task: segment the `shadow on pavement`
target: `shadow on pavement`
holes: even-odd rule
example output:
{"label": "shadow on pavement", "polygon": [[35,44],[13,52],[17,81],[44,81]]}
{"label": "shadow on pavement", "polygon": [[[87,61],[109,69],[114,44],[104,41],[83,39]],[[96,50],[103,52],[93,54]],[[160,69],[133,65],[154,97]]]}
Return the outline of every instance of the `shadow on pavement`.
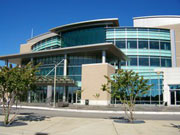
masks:
{"label": "shadow on pavement", "polygon": [[171,123],[171,126],[175,128],[179,129],[180,132],[180,125],[178,125]]}
{"label": "shadow on pavement", "polygon": [[0,122],[0,126],[5,127],[10,127],[21,126],[28,125],[26,124],[28,123],[15,121],[9,125],[5,126],[3,122]]}
{"label": "shadow on pavement", "polygon": [[120,119],[124,120],[126,118],[122,117],[110,117],[106,119],[116,119],[120,120]]}
{"label": "shadow on pavement", "polygon": [[141,124],[145,123],[145,121],[139,120],[135,120],[131,122],[126,119],[119,120],[117,119],[113,121],[117,123],[131,124]]}
{"label": "shadow on pavement", "polygon": [[49,119],[51,117],[44,116],[40,116],[36,115],[33,113],[20,113],[20,115],[25,115],[23,116],[18,116],[15,121],[42,121],[46,119]]}
{"label": "shadow on pavement", "polygon": [[113,122],[120,123],[135,124],[141,124],[146,122],[142,120],[134,120],[133,122],[129,122],[128,119],[127,119],[124,117],[110,117],[106,119],[112,119],[115,121]]}

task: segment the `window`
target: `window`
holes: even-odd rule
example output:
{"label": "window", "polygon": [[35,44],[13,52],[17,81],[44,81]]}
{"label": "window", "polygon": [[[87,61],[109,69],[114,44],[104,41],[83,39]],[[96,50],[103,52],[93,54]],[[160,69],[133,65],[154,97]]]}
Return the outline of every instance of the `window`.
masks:
{"label": "window", "polygon": [[125,41],[116,41],[116,46],[119,48],[125,48]]}
{"label": "window", "polygon": [[159,57],[151,57],[150,60],[150,66],[160,66],[160,61]]}
{"label": "window", "polygon": [[137,56],[129,56],[130,58],[129,62],[128,60],[128,65],[131,66],[137,66]]}
{"label": "window", "polygon": [[138,41],[139,49],[148,49],[148,41],[146,40],[140,40]]}
{"label": "window", "polygon": [[126,66],[126,61],[121,61],[121,66]]}
{"label": "window", "polygon": [[166,42],[162,41],[161,43],[160,41],[160,46],[162,50],[171,50],[170,43],[171,42]]}
{"label": "window", "polygon": [[149,58],[147,57],[139,57],[139,66],[149,66]]}
{"label": "window", "polygon": [[159,49],[159,41],[150,41],[150,49]]}
{"label": "window", "polygon": [[171,67],[172,66],[171,61],[171,59],[169,58],[162,57],[161,60],[161,67]]}
{"label": "window", "polygon": [[137,49],[137,40],[135,39],[128,39],[127,44],[127,48],[136,49]]}

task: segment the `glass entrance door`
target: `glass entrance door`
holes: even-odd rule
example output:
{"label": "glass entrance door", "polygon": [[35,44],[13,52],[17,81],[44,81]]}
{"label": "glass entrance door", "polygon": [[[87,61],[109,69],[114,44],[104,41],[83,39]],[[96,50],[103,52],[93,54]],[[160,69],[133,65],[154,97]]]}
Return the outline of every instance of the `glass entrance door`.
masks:
{"label": "glass entrance door", "polygon": [[180,84],[175,84],[177,85],[169,85],[170,91],[170,96],[171,100],[169,101],[171,101],[171,105],[180,105]]}
{"label": "glass entrance door", "polygon": [[176,105],[180,105],[180,91],[176,91]]}
{"label": "glass entrance door", "polygon": [[175,105],[175,91],[170,91],[171,103],[171,105]]}
{"label": "glass entrance door", "polygon": [[170,91],[171,103],[171,105],[180,105],[180,90],[174,90],[176,91],[172,90],[174,91]]}

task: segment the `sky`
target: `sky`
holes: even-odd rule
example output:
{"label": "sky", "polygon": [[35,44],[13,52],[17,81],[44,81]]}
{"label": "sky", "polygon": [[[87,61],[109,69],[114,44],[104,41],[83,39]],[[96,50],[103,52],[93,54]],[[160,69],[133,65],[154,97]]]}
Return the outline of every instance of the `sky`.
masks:
{"label": "sky", "polygon": [[[14,54],[19,53],[20,49],[20,44],[24,44],[31,36],[31,32],[33,28],[33,35],[36,36],[43,33],[48,32],[48,30],[54,27],[70,23],[89,20],[107,18],[119,18],[119,22],[120,26],[133,26],[133,22],[132,18],[140,16],[163,15],[180,15],[180,0],[0,0],[0,56],[10,54]],[[0,61],[0,65],[4,65],[4,62]]]}

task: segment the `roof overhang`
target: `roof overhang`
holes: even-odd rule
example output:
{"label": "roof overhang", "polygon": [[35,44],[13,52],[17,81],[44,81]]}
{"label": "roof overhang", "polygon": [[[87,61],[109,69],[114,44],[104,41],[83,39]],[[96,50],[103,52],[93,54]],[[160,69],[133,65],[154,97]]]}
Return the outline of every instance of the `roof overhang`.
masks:
{"label": "roof overhang", "polygon": [[111,43],[98,43],[100,44],[95,44],[83,45],[71,47],[61,48],[49,50],[34,52],[18,54],[8,55],[4,56],[0,56],[0,60],[7,61],[7,59],[10,63],[21,64],[21,60],[23,59],[30,58],[44,57],[48,56],[52,56],[66,54],[75,54],[85,52],[92,52],[105,50],[105,51],[113,56],[117,57],[117,59],[122,60],[127,60],[127,57],[121,50]]}
{"label": "roof overhang", "polygon": [[180,15],[157,15],[153,16],[143,16],[137,17],[133,17],[133,20],[139,19],[143,19],[154,18],[180,18]]}
{"label": "roof overhang", "polygon": [[58,32],[63,32],[76,29],[83,28],[98,26],[108,26],[115,27],[119,26],[118,18],[110,18],[106,19],[100,19],[85,21],[74,23],[69,24],[60,26],[50,29],[51,32],[60,33]]}

